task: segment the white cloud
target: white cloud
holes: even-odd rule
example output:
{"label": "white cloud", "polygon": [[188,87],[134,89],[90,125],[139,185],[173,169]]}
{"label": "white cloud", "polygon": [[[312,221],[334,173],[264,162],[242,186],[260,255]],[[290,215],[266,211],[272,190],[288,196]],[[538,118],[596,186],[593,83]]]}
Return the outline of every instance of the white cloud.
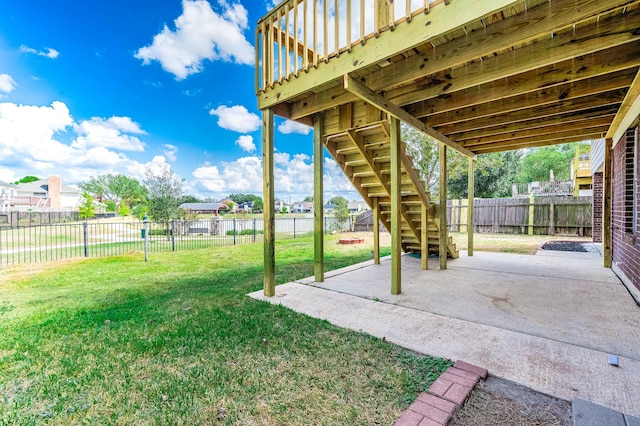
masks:
{"label": "white cloud", "polygon": [[154,36],[152,44],[141,48],[135,53],[135,57],[142,60],[145,65],[155,60],[160,62],[164,70],[175,75],[176,79],[181,80],[192,74],[202,72],[204,60],[220,60],[242,64],[253,65],[255,59],[253,46],[248,42],[243,33],[248,27],[248,12],[240,3],[230,4],[221,0],[222,14],[213,11],[209,2],[205,0],[182,0],[183,12],[174,22],[175,30],[171,30],[166,24],[162,31]]}
{"label": "white cloud", "polygon": [[6,74],[0,74],[0,91],[7,93],[9,93],[13,91],[17,85],[15,81],[10,75]]}
{"label": "white cloud", "polygon": [[79,148],[101,147],[110,148],[119,150],[143,152],[145,148],[145,144],[138,137],[130,135],[126,133],[142,134],[146,133],[139,126],[128,117],[112,117],[106,120],[98,117],[94,117],[89,120],[85,120],[74,126],[74,129],[79,136],[71,146]]}
{"label": "white cloud", "polygon": [[261,120],[259,116],[253,113],[250,113],[244,106],[238,105],[227,107],[223,105],[215,109],[211,109],[209,112],[210,115],[214,115],[218,117],[218,125],[225,129],[243,133],[247,133],[255,131],[259,129],[261,125]]}
{"label": "white cloud", "polygon": [[252,152],[256,150],[256,146],[254,142],[253,137],[250,135],[242,135],[235,141],[236,145],[240,146],[240,148],[247,152]]}
{"label": "white cloud", "polygon": [[175,162],[177,158],[178,147],[175,146],[171,144],[163,144],[162,147],[163,147],[163,151],[166,157],[170,161]]}
{"label": "white cloud", "polygon": [[25,45],[21,45],[20,48],[20,52],[35,54],[36,55],[50,58],[51,59],[55,59],[59,56],[59,52],[57,50],[47,47],[46,46],[45,50],[39,51],[33,48],[29,47]]}
{"label": "white cloud", "polygon": [[[235,192],[250,193],[261,195],[263,190],[263,174],[261,160],[258,156],[242,157],[232,162],[221,162],[218,166],[207,163],[192,172],[193,180],[190,185],[200,196],[207,197],[221,198]],[[313,161],[307,154],[291,154],[279,152],[274,154],[274,169],[276,197],[292,198],[294,201],[313,194]],[[325,158],[324,188],[327,199],[334,195],[340,194],[350,199],[357,196],[351,184],[344,176],[335,162],[329,158]]]}
{"label": "white cloud", "polygon": [[57,101],[48,106],[19,105],[12,103],[0,103],[0,174],[4,177],[32,175],[60,174],[66,183],[74,183],[98,174],[109,173],[123,173],[136,178],[143,178],[146,164],[129,158],[122,150],[141,150],[145,146],[137,138],[126,133],[144,133],[140,126],[128,117],[95,118],[76,123],[64,103]]}
{"label": "white cloud", "polygon": [[290,134],[294,133],[299,134],[308,135],[312,129],[308,126],[294,121],[288,120],[283,121],[278,127],[278,132],[285,134]]}

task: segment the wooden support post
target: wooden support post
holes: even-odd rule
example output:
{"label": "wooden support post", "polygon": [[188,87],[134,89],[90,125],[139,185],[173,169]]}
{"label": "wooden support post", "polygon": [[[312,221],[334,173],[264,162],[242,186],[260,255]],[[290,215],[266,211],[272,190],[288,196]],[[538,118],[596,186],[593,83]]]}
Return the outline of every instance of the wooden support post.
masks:
{"label": "wooden support post", "polygon": [[447,221],[446,217],[447,209],[447,147],[444,143],[439,143],[439,160],[440,166],[439,189],[439,200],[440,204],[439,221],[439,253],[440,269],[447,269],[447,258],[448,254],[447,245]]}
{"label": "wooden support post", "polygon": [[380,214],[379,203],[378,198],[373,198],[372,201],[373,213],[372,217],[373,221],[373,256],[374,264],[380,264],[380,244],[379,240],[380,230]]}
{"label": "wooden support post", "polygon": [[555,205],[552,198],[550,202],[549,207],[550,210],[549,215],[549,226],[548,233],[551,237],[555,235]]}
{"label": "wooden support post", "polygon": [[605,140],[604,157],[603,187],[602,208],[602,232],[603,254],[603,266],[610,269],[612,265],[611,238],[612,188],[612,151],[613,141],[610,137]]}
{"label": "wooden support post", "polygon": [[429,256],[428,247],[428,206],[423,202],[421,205],[421,266],[422,270],[428,270],[428,254]]}
{"label": "wooden support post", "polygon": [[468,161],[469,162],[468,169],[468,193],[467,216],[468,250],[468,256],[473,256],[474,245],[474,198],[475,200],[474,183],[475,161],[473,158],[469,158]]}
{"label": "wooden support post", "polygon": [[400,122],[396,117],[391,118],[390,152],[391,162],[390,166],[391,176],[391,244],[391,294],[401,294],[401,194],[401,165],[400,146],[401,142],[400,127]]}
{"label": "wooden support post", "polygon": [[323,149],[323,113],[317,113],[314,118],[314,157],[313,161],[314,165],[314,276],[316,282],[324,282],[324,235],[323,182],[323,160],[324,156]]}
{"label": "wooden support post", "polygon": [[274,126],[274,117],[273,110],[269,108],[262,111],[262,115],[263,175],[263,208],[264,230],[264,295],[271,297],[275,295],[275,224],[274,201],[274,134],[273,130]]}
{"label": "wooden support post", "polygon": [[533,234],[534,236],[534,226],[535,204],[535,199],[533,195],[529,197],[529,208],[528,229],[528,235],[532,236]]}

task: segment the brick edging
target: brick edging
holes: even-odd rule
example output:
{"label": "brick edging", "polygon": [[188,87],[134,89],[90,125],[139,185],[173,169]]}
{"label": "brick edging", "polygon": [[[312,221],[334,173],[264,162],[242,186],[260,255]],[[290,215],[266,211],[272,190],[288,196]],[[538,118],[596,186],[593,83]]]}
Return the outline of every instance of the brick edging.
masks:
{"label": "brick edging", "polygon": [[481,380],[486,379],[488,373],[486,369],[458,360],[441,375],[430,387],[428,393],[422,392],[410,407],[405,410],[396,420],[393,426],[445,426],[457,408],[462,406],[477,383]]}

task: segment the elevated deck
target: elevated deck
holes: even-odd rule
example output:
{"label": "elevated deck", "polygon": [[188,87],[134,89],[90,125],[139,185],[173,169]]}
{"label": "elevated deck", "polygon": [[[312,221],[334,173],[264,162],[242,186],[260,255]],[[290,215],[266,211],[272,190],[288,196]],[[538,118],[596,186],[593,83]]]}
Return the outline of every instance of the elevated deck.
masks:
{"label": "elevated deck", "polygon": [[[640,113],[640,1],[622,0],[436,0],[432,1],[348,0],[285,0],[259,21],[256,37],[256,90],[259,108],[265,112],[264,150],[272,150],[272,114],[315,127],[317,145],[326,146],[370,206],[375,207],[387,196],[391,228],[396,230],[400,246],[405,250],[418,247],[409,243],[411,222],[404,185],[422,187],[418,182],[405,183],[402,177],[412,170],[411,160],[403,157],[402,142],[382,132],[362,150],[352,136],[365,132],[377,123],[393,129],[396,121],[407,123],[440,142],[442,147],[453,148],[470,158],[470,173],[473,177],[473,159],[479,154],[602,138],[617,140]],[[421,201],[430,216],[415,224],[414,234],[436,216],[425,189]],[[272,189],[267,157],[265,161],[265,200]],[[440,256],[447,250],[446,235],[438,235]],[[388,154],[390,161],[388,176],[380,163]],[[347,154],[340,152],[345,143],[352,148]],[[439,231],[447,225],[439,217]],[[441,148],[441,160],[446,159],[446,149]],[[368,175],[359,175],[362,166]],[[440,166],[446,179],[446,166]]]}
{"label": "elevated deck", "polygon": [[474,154],[602,138],[624,118],[619,112],[629,107],[637,97],[639,82],[629,91],[640,67],[640,13],[638,1],[619,0],[597,1],[575,0],[483,1],[461,0],[422,2],[353,1],[289,0],[281,4],[260,21],[258,39],[257,95],[260,109],[272,108],[277,115],[312,125],[313,114],[361,100],[361,96],[345,88],[345,74],[356,80],[381,97],[389,108],[400,108],[412,117],[445,137],[440,140],[457,149],[464,148]]}

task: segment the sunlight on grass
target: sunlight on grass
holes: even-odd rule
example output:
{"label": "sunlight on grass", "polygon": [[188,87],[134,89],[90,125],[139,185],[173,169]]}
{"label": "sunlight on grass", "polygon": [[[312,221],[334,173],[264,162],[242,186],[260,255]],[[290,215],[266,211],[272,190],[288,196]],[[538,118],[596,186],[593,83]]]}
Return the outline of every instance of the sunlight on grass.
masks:
{"label": "sunlight on grass", "polygon": [[[114,258],[88,259],[4,268],[0,290],[0,424],[70,424],[75,423],[128,424],[388,424],[451,363],[447,360],[417,356],[367,335],[347,331],[287,309],[251,299],[245,295],[262,287],[262,244],[154,254],[146,264],[140,252]],[[306,239],[279,242],[276,248],[278,283],[313,275],[313,241]],[[325,262],[329,270],[370,259],[370,247],[346,247],[335,244],[335,237],[327,238]]]}

